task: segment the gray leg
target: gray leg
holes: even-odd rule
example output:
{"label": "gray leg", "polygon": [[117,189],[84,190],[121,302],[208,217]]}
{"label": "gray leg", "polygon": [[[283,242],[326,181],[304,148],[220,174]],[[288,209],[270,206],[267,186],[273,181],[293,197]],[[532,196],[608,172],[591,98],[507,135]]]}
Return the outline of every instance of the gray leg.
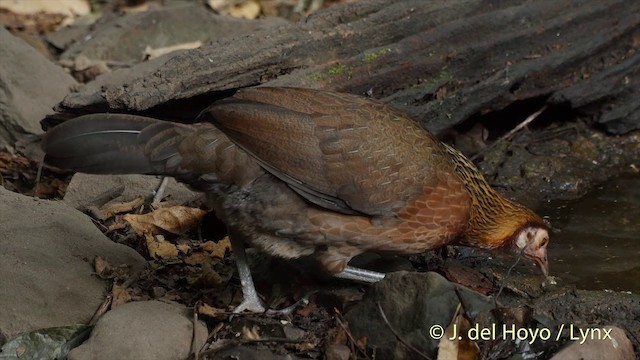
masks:
{"label": "gray leg", "polygon": [[259,298],[256,290],[254,284],[249,267],[247,262],[244,244],[241,237],[239,237],[230,232],[229,236],[232,249],[235,259],[241,283],[243,296],[243,301],[239,306],[234,309],[234,313],[239,313],[247,310],[256,313],[261,313],[265,312],[265,308],[262,302]]}
{"label": "gray leg", "polygon": [[349,266],[346,266],[344,270],[340,273],[334,274],[335,277],[345,279],[363,282],[368,283],[374,283],[381,280],[385,278],[385,274],[373,271],[358,268]]}

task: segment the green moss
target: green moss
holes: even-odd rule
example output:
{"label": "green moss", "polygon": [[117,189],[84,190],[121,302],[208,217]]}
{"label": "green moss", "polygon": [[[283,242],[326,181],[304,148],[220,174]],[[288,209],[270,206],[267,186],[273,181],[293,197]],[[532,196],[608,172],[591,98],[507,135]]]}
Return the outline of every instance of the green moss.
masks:
{"label": "green moss", "polygon": [[313,81],[319,81],[323,79],[324,77],[325,76],[321,73],[313,73],[308,75],[308,78]]}
{"label": "green moss", "polygon": [[369,63],[374,61],[383,56],[386,54],[390,53],[392,51],[390,48],[386,48],[373,52],[365,53],[363,58],[363,62],[365,63]]}
{"label": "green moss", "polygon": [[452,75],[448,70],[446,66],[441,69],[441,70],[436,77],[426,82],[428,86],[435,86],[444,84],[449,82],[453,80],[453,76]]}
{"label": "green moss", "polygon": [[341,75],[347,73],[351,74],[351,67],[344,64],[337,64],[328,68],[327,73],[327,74],[332,76],[335,75]]}
{"label": "green moss", "polygon": [[329,77],[337,76],[346,74],[350,78],[352,74],[353,67],[343,64],[336,64],[329,67],[326,71],[322,72],[318,72],[308,75],[308,78],[313,81],[318,81],[323,80]]}

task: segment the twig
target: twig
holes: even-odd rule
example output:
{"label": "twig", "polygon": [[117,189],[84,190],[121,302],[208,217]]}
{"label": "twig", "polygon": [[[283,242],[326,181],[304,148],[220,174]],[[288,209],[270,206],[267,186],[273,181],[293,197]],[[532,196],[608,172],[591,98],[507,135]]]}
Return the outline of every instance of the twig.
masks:
{"label": "twig", "polygon": [[379,311],[384,321],[392,333],[393,333],[397,340],[401,342],[401,343],[424,359],[431,360],[431,358],[405,341],[397,332],[392,326],[388,320],[385,313],[382,308],[382,307],[379,301],[376,302]]}
{"label": "twig", "polygon": [[481,150],[470,158],[471,161],[473,161],[486,152],[494,147],[498,144],[508,139],[516,133],[525,127],[538,117],[539,115],[547,109],[546,105],[534,113],[529,116],[523,121],[506,134],[497,140],[492,143],[492,144]]}
{"label": "twig", "polygon": [[349,339],[349,340],[363,356],[367,359],[369,359],[369,357],[364,349],[361,348],[361,347],[355,339],[352,334],[350,330],[345,324],[342,320],[342,316],[339,311],[336,308],[335,311],[337,316],[336,319],[341,328],[345,331],[345,333]]}
{"label": "twig", "polygon": [[504,278],[502,279],[500,287],[498,292],[494,298],[494,307],[498,309],[498,305],[497,301],[503,290],[506,285],[506,281],[509,277],[512,271],[516,266],[519,262],[523,255],[525,251],[529,246],[531,244],[529,244],[523,248],[519,253],[515,261],[510,267],[507,272]]}
{"label": "twig", "polygon": [[38,191],[40,183],[42,172],[44,165],[44,156],[43,156],[39,163],[36,176],[35,183],[33,191],[33,196],[34,198],[38,198]]}
{"label": "twig", "polygon": [[242,345],[258,343],[267,343],[271,342],[276,343],[287,343],[296,344],[301,343],[304,341],[301,339],[275,338],[263,338],[261,339],[228,339],[220,340],[213,344],[212,345],[213,347],[205,351],[200,354],[204,357],[215,354],[220,351],[235,345]]}
{"label": "twig", "polygon": [[169,178],[169,177],[164,176],[166,177],[163,177],[161,182],[153,198],[151,206],[154,208],[156,208],[164,196],[164,194],[168,184]]}
{"label": "twig", "polygon": [[196,307],[195,305],[193,310],[192,327],[192,334],[191,351],[194,357],[194,360],[199,360],[199,355],[200,349],[196,349],[196,327],[198,323],[198,303],[196,303]]}
{"label": "twig", "polygon": [[91,319],[90,318],[89,325],[91,326],[95,325],[100,318],[107,312],[111,304],[113,299],[113,295],[107,295],[105,299],[95,312]]}

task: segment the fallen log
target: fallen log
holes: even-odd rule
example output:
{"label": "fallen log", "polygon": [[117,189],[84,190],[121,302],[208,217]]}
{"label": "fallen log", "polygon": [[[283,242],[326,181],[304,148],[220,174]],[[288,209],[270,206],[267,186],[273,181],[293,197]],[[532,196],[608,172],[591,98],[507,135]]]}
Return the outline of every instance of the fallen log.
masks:
{"label": "fallen log", "polygon": [[55,108],[63,118],[96,111],[135,112],[168,118],[190,120],[211,100],[225,95],[224,91],[254,85],[294,86],[324,88],[369,95],[391,103],[407,111],[436,133],[440,132],[474,115],[502,109],[517,101],[536,99],[551,106],[563,106],[587,115],[609,132],[619,134],[640,129],[640,76],[640,52],[640,2],[620,0],[532,1],[515,0],[495,2],[472,0],[423,1],[419,0],[372,0],[334,6],[295,24],[278,27],[246,36],[227,38],[197,49],[143,63],[102,76],[79,91],[69,95]]}

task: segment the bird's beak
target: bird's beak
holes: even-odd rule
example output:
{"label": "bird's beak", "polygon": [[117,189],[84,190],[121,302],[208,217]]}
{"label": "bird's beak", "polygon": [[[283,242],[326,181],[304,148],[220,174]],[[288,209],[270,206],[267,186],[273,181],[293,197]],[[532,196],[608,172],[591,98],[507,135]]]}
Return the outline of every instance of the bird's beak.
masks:
{"label": "bird's beak", "polygon": [[546,245],[532,251],[525,251],[525,256],[530,259],[534,261],[540,268],[544,276],[547,277],[549,276],[549,267],[547,257],[547,249]]}

